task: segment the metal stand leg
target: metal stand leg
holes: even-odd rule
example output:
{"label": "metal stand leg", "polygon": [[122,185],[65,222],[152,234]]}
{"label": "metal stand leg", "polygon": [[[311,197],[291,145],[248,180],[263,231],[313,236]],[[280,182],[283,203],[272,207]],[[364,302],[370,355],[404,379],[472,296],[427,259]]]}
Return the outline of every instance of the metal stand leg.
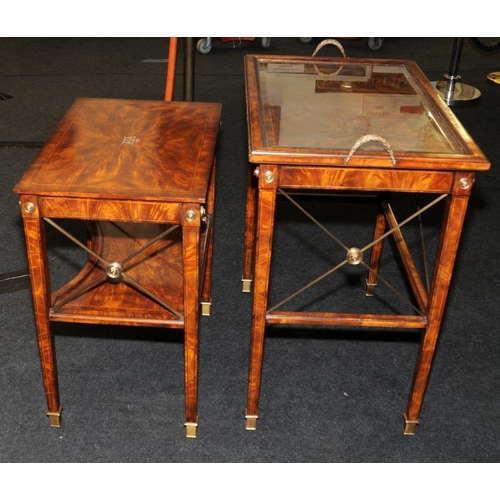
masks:
{"label": "metal stand leg", "polygon": [[463,42],[463,38],[455,38],[453,48],[449,71],[448,73],[444,75],[445,81],[432,82],[441,97],[449,106],[457,106],[471,104],[475,102],[481,96],[481,92],[477,89],[471,86],[457,82],[461,78],[458,74],[458,68],[462,50]]}
{"label": "metal stand leg", "polygon": [[194,39],[189,37],[184,39],[185,44],[184,47],[184,101],[190,102],[194,101]]}

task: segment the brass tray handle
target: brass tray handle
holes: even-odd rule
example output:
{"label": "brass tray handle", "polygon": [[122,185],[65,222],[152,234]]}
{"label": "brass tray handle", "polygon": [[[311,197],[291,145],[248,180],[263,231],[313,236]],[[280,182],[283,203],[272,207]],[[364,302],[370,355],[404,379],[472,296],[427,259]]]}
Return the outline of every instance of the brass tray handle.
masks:
{"label": "brass tray handle", "polygon": [[316,48],[313,53],[312,56],[313,57],[318,53],[320,49],[327,45],[333,45],[337,47],[340,51],[345,59],[346,58],[347,58],[346,54],[342,45],[335,39],[326,39],[322,41],[321,41]]}
{"label": "brass tray handle", "polygon": [[358,148],[364,144],[368,142],[374,141],[382,143],[390,157],[393,165],[396,165],[396,161],[391,147],[387,140],[382,137],[378,135],[373,134],[369,134],[361,137],[357,140],[351,149],[349,153],[345,159],[345,163],[348,163],[351,158]]}
{"label": "brass tray handle", "polygon": [[[326,39],[321,42],[318,45],[311,56],[314,57],[320,49],[327,45],[334,45],[339,49],[342,54],[344,59],[348,58],[347,57],[344,50],[343,46],[337,40],[333,39]],[[332,78],[338,75],[342,70],[343,66],[341,65],[331,73],[328,73],[321,70],[318,67],[314,62],[313,64],[314,68],[315,68],[318,75]]]}

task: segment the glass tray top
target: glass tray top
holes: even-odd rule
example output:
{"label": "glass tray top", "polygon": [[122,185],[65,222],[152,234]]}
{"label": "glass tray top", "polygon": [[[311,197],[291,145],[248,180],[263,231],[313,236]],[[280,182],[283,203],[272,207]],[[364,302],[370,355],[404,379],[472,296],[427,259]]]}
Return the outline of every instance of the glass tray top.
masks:
{"label": "glass tray top", "polygon": [[[360,137],[371,134],[383,137],[395,152],[444,154],[467,154],[467,146],[455,133],[448,120],[441,116],[441,111],[429,97],[429,93],[405,62],[384,64],[383,60],[357,62],[346,59],[275,59],[263,57],[257,58],[256,73],[259,102],[262,147],[296,148],[334,150],[349,150]],[[376,142],[370,142],[363,146],[363,150],[383,150],[384,146]]]}

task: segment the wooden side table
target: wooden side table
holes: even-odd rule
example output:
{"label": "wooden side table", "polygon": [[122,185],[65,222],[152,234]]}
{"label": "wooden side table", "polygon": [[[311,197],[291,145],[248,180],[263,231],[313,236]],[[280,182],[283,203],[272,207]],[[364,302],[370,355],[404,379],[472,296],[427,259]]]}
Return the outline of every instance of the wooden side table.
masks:
{"label": "wooden side table", "polygon": [[[248,181],[243,276],[243,291],[250,292],[253,284],[253,302],[246,424],[248,430],[256,430],[266,329],[272,326],[382,328],[422,331],[421,342],[405,417],[404,434],[413,434],[417,425],[432,364],[451,281],[461,233],[476,172],[487,170],[491,165],[414,62],[402,60],[344,59],[262,55],[249,55],[245,58],[246,92],[250,168]],[[270,284],[272,278],[292,281],[273,275],[273,246],[276,230],[277,198],[287,200],[326,235],[332,249],[321,273],[311,276],[308,281],[297,281],[284,297],[270,304]],[[385,239],[392,239],[410,292],[403,314],[390,307],[387,312],[358,310],[335,310],[338,301],[331,299],[327,308],[307,307],[315,304],[310,298],[298,307],[293,301],[342,269],[348,274],[352,265],[364,268],[367,277],[365,295],[374,296],[376,284],[391,285],[381,268],[382,247]],[[303,195],[372,197],[378,204],[372,239],[351,242],[338,236],[303,207]],[[404,231],[408,223],[439,203],[443,208],[443,216],[432,276],[427,287]],[[402,195],[424,195],[425,205],[402,218],[394,211],[390,197]],[[299,276],[298,269],[309,266],[302,260],[288,275]]]}
{"label": "wooden side table", "polygon": [[[197,410],[198,330],[200,306],[203,314],[210,315],[213,219],[215,192],[215,150],[221,114],[221,104],[107,99],[77,99],[14,189],[19,196],[24,227],[43,377],[51,426],[60,427],[62,407],[60,403],[54,342],[50,326],[52,322],[107,324],[183,329],[185,337],[185,385],[186,437],[196,437]],[[48,223],[85,250],[88,257],[83,269],[66,284],[56,291],[50,289],[50,274],[45,237]],[[60,222],[65,219],[84,220],[89,228],[87,241],[83,242],[66,230]]]}

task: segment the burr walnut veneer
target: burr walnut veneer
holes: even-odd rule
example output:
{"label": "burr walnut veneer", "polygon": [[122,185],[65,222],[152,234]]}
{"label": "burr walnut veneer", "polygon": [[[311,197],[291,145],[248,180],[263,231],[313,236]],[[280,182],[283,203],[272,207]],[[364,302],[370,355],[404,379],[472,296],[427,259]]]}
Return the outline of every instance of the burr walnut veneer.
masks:
{"label": "burr walnut veneer", "polygon": [[[204,315],[210,313],[210,300],[213,218],[215,190],[215,150],[221,112],[221,104],[81,98],[76,100],[14,189],[19,196],[24,226],[43,376],[51,426],[59,426],[62,408],[60,404],[54,343],[49,324],[55,321],[184,329],[186,436],[196,438],[197,412],[198,328],[200,305]],[[55,291],[51,291],[46,239],[48,223],[85,251],[84,266],[69,282]],[[89,229],[83,241],[66,228],[67,219],[82,220]]]}
{"label": "burr walnut veneer", "polygon": [[[421,333],[417,360],[405,418],[404,434],[413,434],[417,424],[438,338],[467,207],[476,172],[489,169],[489,162],[413,61],[391,60],[247,55],[245,61],[249,157],[250,164],[247,197],[243,283],[244,292],[253,290],[253,308],[250,363],[246,417],[247,429],[254,430],[257,422],[265,333],[267,326],[333,327],[352,328],[393,328],[392,332],[414,330]],[[291,265],[276,277],[276,267],[294,252],[296,241],[274,256],[273,243],[278,230],[277,201],[289,204],[288,219],[295,218],[294,209],[326,235],[331,247],[321,255],[315,246],[309,259]],[[344,238],[326,224],[335,216],[353,219],[350,211],[323,214],[325,222],[310,212],[308,203],[312,194],[320,199],[368,197],[375,202],[367,204],[375,208],[368,240],[357,238],[357,224],[351,223]],[[439,206],[443,214],[438,225],[432,272],[427,286],[413,246],[405,234],[410,226]],[[336,309],[349,295],[361,269],[367,282],[359,302],[372,305],[364,309]],[[407,296],[394,286],[385,273],[387,246],[399,260]],[[400,217],[395,208],[398,201],[420,199],[418,207]],[[271,299],[274,284],[290,286],[289,295]],[[318,273],[305,279],[306,271],[321,259],[328,262]],[[395,293],[383,304],[376,303],[383,290]],[[333,281],[340,271],[345,272],[344,287]],[[326,282],[318,297],[309,294]],[[313,239],[302,238],[310,250],[313,246]],[[288,233],[299,232],[297,223]],[[388,236],[390,245],[382,247]]]}

